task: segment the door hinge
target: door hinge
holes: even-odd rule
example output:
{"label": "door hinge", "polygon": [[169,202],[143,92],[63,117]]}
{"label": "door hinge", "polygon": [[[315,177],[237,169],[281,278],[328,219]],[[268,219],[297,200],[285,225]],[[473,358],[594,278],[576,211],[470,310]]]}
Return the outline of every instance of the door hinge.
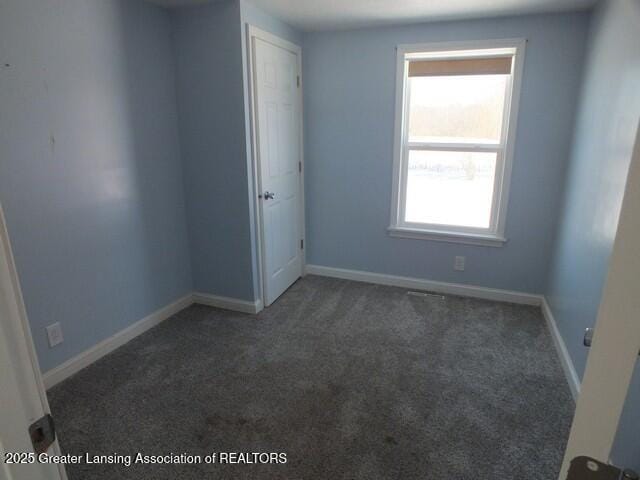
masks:
{"label": "door hinge", "polygon": [[302,165],[300,160],[298,163],[299,169],[300,174],[302,171]]}
{"label": "door hinge", "polygon": [[592,458],[584,456],[575,457],[571,462],[567,476],[567,480],[638,480],[638,475],[633,471],[628,469],[622,470],[612,465],[604,464]]}
{"label": "door hinge", "polygon": [[300,77],[298,74],[297,79],[297,86],[299,89],[300,85]]}
{"label": "door hinge", "polygon": [[302,238],[300,242],[301,248],[302,249],[304,249],[304,241]]}
{"label": "door hinge", "polygon": [[34,450],[38,454],[46,452],[56,439],[56,435],[55,426],[51,414],[47,414],[37,420],[29,426],[29,433]]}

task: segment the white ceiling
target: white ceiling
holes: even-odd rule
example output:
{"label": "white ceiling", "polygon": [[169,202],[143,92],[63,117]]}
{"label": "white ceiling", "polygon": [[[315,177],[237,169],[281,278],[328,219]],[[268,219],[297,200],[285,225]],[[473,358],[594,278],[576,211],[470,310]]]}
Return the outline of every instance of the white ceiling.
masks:
{"label": "white ceiling", "polygon": [[[485,17],[532,13],[553,12],[587,9],[595,4],[597,0],[250,0],[254,4],[297,28],[304,30],[318,30],[386,24],[411,23],[427,21]],[[154,3],[167,7],[177,7],[201,4],[220,0],[148,0]]]}

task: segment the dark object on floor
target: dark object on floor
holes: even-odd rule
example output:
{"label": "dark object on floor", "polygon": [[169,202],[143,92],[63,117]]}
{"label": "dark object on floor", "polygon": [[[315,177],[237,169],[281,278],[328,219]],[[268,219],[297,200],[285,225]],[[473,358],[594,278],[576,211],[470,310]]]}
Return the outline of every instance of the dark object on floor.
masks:
{"label": "dark object on floor", "polygon": [[297,282],[271,307],[256,317],[202,306],[191,306],[49,391],[63,451],[76,454],[190,454],[203,456],[215,452],[285,452],[287,464],[261,465],[69,465],[69,479],[199,479],[212,478],[508,480],[514,478],[549,480],[557,477],[574,406],[539,308],[448,296],[444,299],[407,295],[404,289],[309,276]]}
{"label": "dark object on floor", "polygon": [[615,466],[609,464],[605,464],[593,458],[584,456],[580,456],[572,459],[570,465],[567,475],[566,480],[638,480],[638,475],[632,470],[625,470],[623,471]]}

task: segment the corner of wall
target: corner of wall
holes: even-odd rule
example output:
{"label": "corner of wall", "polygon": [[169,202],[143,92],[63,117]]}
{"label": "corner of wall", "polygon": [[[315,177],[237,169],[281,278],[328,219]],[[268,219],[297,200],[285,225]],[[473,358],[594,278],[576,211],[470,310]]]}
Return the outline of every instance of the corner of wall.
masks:
{"label": "corner of wall", "polygon": [[179,128],[182,153],[192,272],[194,290],[205,293],[243,300],[255,300],[254,241],[251,200],[253,196],[251,185],[247,183],[250,176],[247,162],[246,127],[244,89],[242,83],[245,76],[242,38],[238,38],[242,21],[240,0],[227,1],[180,9],[173,13],[172,34],[175,62],[177,66],[177,93],[179,109]]}

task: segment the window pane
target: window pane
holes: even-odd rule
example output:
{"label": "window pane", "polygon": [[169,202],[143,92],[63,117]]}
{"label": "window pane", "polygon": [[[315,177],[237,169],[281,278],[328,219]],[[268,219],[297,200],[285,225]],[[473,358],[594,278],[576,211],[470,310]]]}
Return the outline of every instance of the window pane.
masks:
{"label": "window pane", "polygon": [[427,142],[450,142],[499,143],[501,134],[506,88],[509,75],[462,75],[454,76],[409,77],[410,97],[409,140]]}
{"label": "window pane", "polygon": [[405,222],[483,228],[489,228],[490,222],[497,154],[493,152],[457,152],[423,151],[413,150],[409,152],[405,216]]}

